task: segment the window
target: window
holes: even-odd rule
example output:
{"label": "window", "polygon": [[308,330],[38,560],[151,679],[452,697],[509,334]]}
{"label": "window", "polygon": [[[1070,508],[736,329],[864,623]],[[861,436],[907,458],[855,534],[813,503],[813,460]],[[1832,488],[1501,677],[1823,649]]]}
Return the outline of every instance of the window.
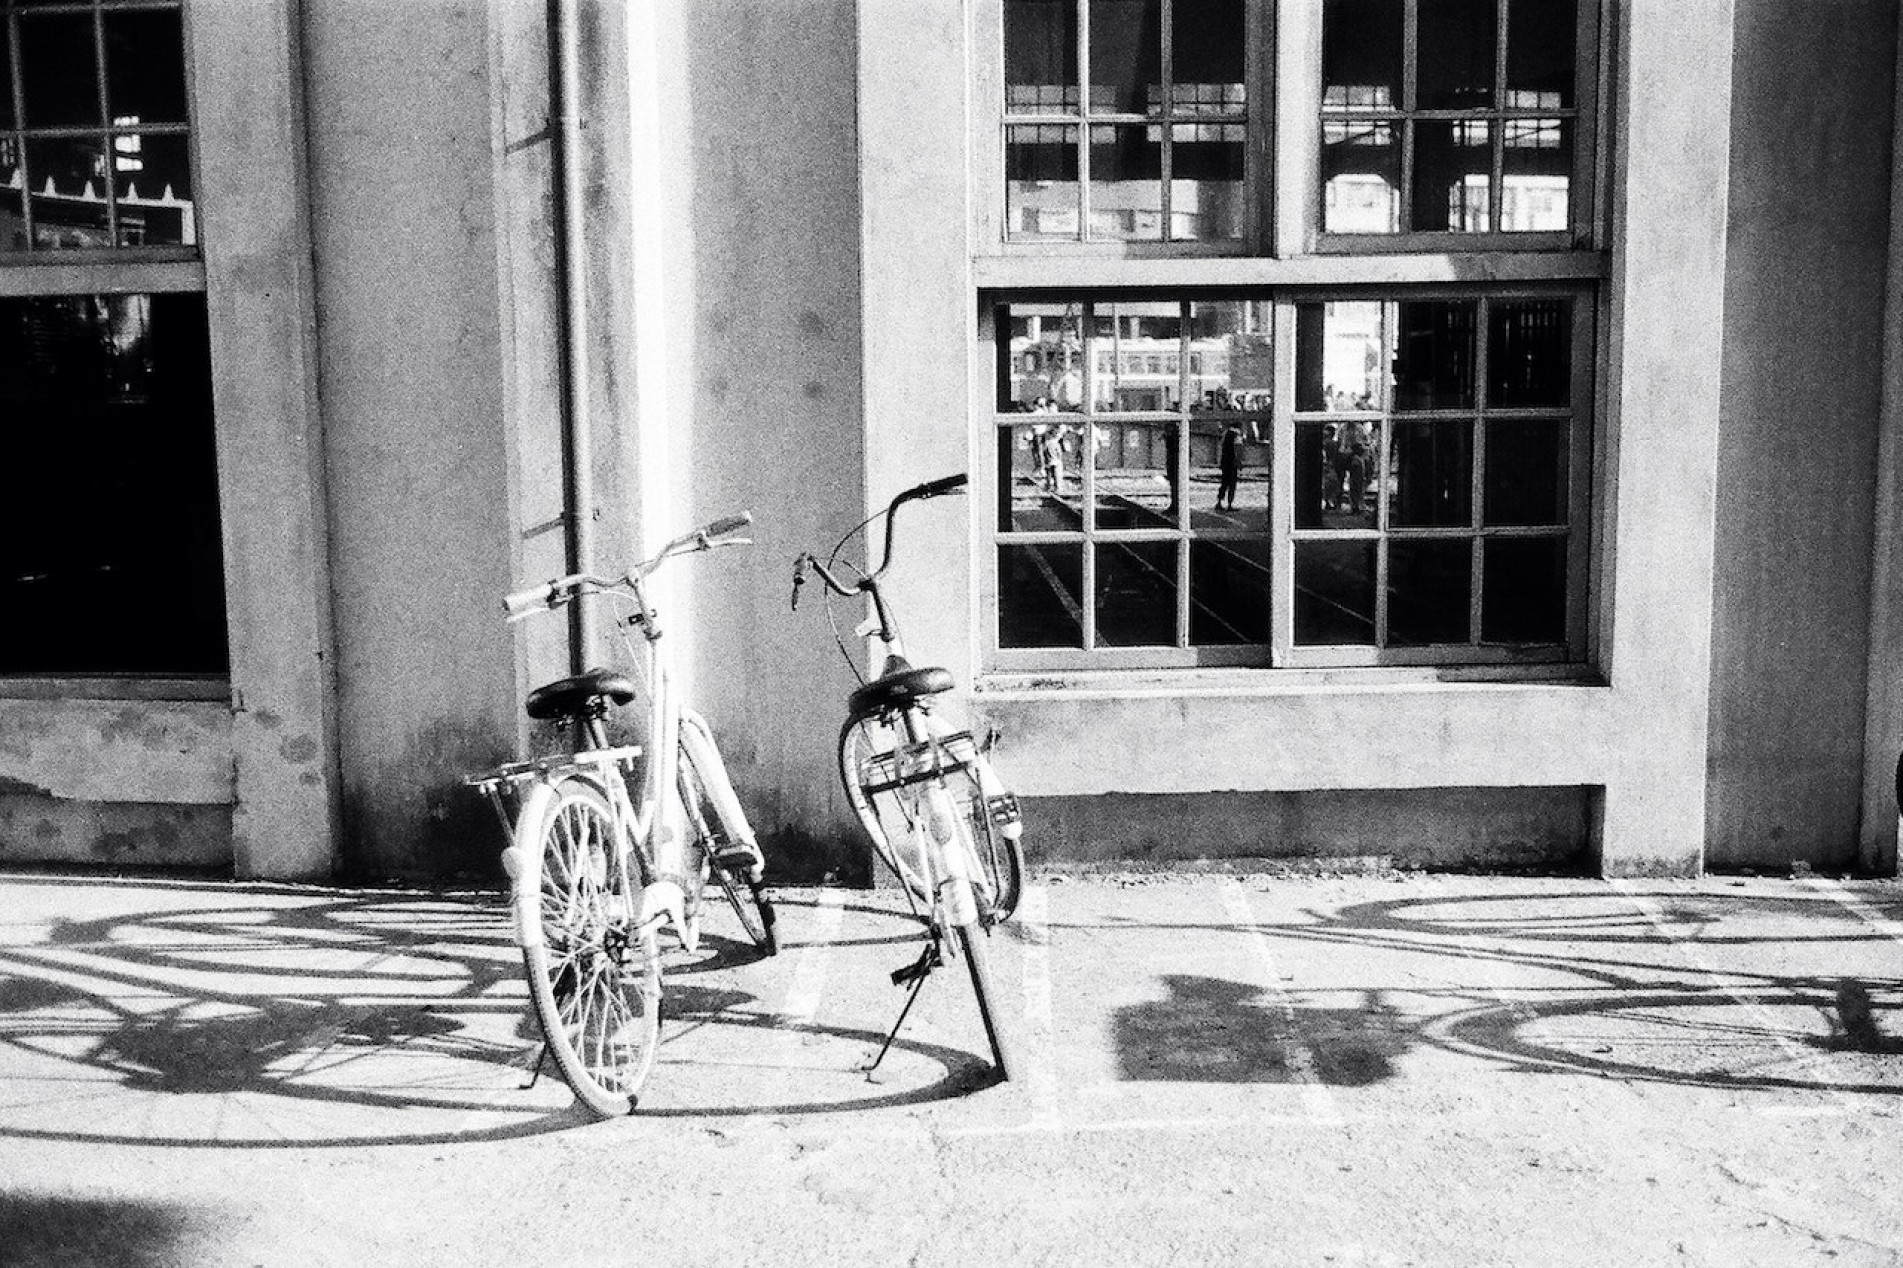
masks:
{"label": "window", "polygon": [[1005,6],[1004,127],[1006,234],[1013,241],[1233,243],[1249,232],[1247,153],[1253,118],[1243,0],[1008,0]]}
{"label": "window", "polygon": [[[1589,440],[1589,291],[1545,289],[1510,295],[1410,293],[1389,298],[1329,298],[1294,289],[1264,297],[1002,302],[990,311],[999,369],[993,430],[997,649],[999,663],[1114,665],[1429,663],[1566,659],[1578,645],[1583,608],[1583,479]],[[1171,358],[1178,369],[1159,375],[1148,367]]]}
{"label": "window", "polygon": [[21,615],[0,631],[0,674],[188,676],[223,674],[228,666],[207,318],[192,166],[182,6],[172,0],[0,0],[0,438],[18,479],[0,511],[0,610]]}

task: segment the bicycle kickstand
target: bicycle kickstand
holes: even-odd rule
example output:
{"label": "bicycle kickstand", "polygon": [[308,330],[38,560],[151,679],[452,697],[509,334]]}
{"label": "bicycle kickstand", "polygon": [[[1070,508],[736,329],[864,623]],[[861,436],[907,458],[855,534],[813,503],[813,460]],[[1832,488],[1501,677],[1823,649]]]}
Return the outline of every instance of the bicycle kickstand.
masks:
{"label": "bicycle kickstand", "polygon": [[539,1080],[545,1065],[549,1050],[548,1042],[544,1040],[538,1047],[537,1059],[530,1071],[528,1082],[524,1084],[520,1090],[527,1091],[533,1089]]}
{"label": "bicycle kickstand", "polygon": [[874,1059],[861,1070],[869,1076],[877,1070],[896,1038],[931,971],[944,963],[940,948],[940,939],[936,930],[932,930],[920,955],[916,961],[891,973],[891,978],[895,986],[909,986],[907,997],[897,1018]]}

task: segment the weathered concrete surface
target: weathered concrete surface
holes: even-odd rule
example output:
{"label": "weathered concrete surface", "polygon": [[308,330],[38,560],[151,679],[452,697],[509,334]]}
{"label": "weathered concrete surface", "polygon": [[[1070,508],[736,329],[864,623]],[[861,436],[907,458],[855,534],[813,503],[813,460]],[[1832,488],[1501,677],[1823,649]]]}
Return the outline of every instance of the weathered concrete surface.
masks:
{"label": "weathered concrete surface", "polygon": [[1903,1257],[1903,1213],[1890,1176],[1903,1136],[1903,886],[1825,881],[1625,882],[1378,877],[1037,880],[1012,931],[992,939],[1004,1015],[1022,1037],[1027,1069],[1017,1084],[985,1088],[981,1032],[961,977],[935,977],[876,1081],[855,1073],[899,1003],[884,973],[910,958],[909,933],[887,894],[797,890],[783,896],[783,956],[752,964],[713,922],[707,955],[670,977],[671,1034],[638,1118],[594,1125],[575,1115],[559,1082],[519,1090],[531,1051],[498,897],[0,877],[0,1262],[29,1264],[1054,1263],[1881,1265]]}

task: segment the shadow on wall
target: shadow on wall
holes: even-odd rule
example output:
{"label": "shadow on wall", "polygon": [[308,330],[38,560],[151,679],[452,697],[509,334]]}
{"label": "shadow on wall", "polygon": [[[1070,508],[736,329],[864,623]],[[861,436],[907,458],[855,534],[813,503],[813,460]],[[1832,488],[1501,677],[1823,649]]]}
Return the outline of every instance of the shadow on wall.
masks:
{"label": "shadow on wall", "polygon": [[111,1263],[126,1268],[152,1268],[202,1260],[192,1249],[206,1243],[203,1214],[186,1208],[147,1202],[82,1199],[45,1195],[0,1193],[0,1261],[10,1264],[42,1265]]}

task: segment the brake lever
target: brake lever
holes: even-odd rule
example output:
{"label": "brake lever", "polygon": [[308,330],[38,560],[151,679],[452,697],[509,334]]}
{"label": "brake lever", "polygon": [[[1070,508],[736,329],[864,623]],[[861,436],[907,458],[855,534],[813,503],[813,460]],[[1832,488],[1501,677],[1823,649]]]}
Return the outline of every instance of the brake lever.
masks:
{"label": "brake lever", "polygon": [[807,557],[803,555],[796,559],[791,596],[791,610],[797,611],[801,590],[807,579]]}

